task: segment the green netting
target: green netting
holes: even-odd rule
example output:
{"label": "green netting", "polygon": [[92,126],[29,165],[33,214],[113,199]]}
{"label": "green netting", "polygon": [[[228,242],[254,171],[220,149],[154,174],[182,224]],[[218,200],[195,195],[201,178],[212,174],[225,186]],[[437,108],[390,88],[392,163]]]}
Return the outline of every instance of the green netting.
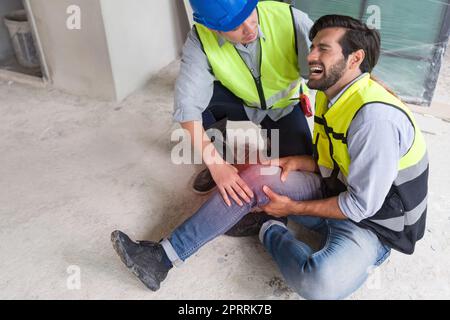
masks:
{"label": "green netting", "polygon": [[380,15],[380,31],[382,39],[382,56],[379,63],[373,73],[377,76],[407,101],[419,104],[429,104],[433,95],[441,62],[447,44],[450,21],[449,6],[450,0],[309,0],[299,0],[295,1],[286,1],[308,14],[313,21],[326,14],[338,14],[349,15],[368,23],[374,12],[371,8],[378,10]]}
{"label": "green netting", "polygon": [[[378,0],[368,0],[367,5],[376,5],[380,8],[382,45],[384,50],[391,51],[395,53],[403,53],[414,56],[431,58],[441,29],[446,7],[446,3],[438,1],[410,0],[406,1]],[[363,21],[367,21],[369,15],[366,13],[363,18]]]}

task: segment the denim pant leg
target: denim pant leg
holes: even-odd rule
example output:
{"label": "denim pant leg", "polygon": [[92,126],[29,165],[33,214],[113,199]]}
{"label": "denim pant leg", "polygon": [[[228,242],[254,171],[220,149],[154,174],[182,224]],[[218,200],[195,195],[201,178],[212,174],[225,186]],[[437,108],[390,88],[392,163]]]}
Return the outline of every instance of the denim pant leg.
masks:
{"label": "denim pant leg", "polygon": [[273,167],[272,175],[261,175],[262,166],[254,165],[243,172],[241,176],[253,191],[255,195],[251,204],[245,204],[241,207],[233,201],[230,208],[224,202],[220,194],[216,191],[200,208],[200,209],[178,227],[177,227],[167,239],[163,240],[162,244],[171,261],[176,265],[193,254],[203,245],[220,235],[224,233],[238,222],[241,218],[255,207],[267,204],[269,200],[261,188],[266,184],[276,192],[288,195],[297,200],[317,199],[321,197],[321,182],[320,177],[313,173],[293,172],[289,175],[287,181],[283,183],[280,179],[280,169]]}
{"label": "denim pant leg", "polygon": [[349,220],[341,220],[327,219],[325,231],[326,243],[322,249],[314,253],[309,246],[295,238],[289,230],[276,225],[268,229],[264,236],[264,244],[266,248],[276,261],[282,274],[289,285],[301,296],[307,299],[340,299],[346,297],[355,291],[364,283],[373,267],[381,264],[389,255],[390,249],[381,243],[378,238],[372,231],[358,227]]}

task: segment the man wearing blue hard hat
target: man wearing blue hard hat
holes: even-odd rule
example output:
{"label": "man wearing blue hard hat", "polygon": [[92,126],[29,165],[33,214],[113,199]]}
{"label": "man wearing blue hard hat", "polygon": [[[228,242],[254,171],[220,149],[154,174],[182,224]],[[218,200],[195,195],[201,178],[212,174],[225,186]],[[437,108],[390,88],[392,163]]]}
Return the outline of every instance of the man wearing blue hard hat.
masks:
{"label": "man wearing blue hard hat", "polygon": [[[176,85],[174,120],[178,122],[189,131],[194,145],[200,145],[199,151],[203,155],[205,149],[212,143],[208,140],[200,143],[194,139],[204,136],[205,130],[213,128],[219,129],[226,138],[226,121],[251,121],[269,132],[279,129],[279,153],[280,157],[296,155],[312,155],[312,144],[310,132],[304,115],[293,98],[298,97],[301,84],[301,77],[308,78],[308,65],[306,61],[310,43],[308,33],[313,23],[306,14],[284,3],[272,1],[242,0],[190,0],[194,13],[195,25],[189,35],[183,50],[180,73]],[[233,200],[240,204],[241,199],[249,202],[253,194],[246,184],[239,176],[237,169],[229,163],[223,161],[220,151],[208,159],[202,158],[208,167],[196,177],[193,190],[200,194],[210,192],[216,185],[225,202],[230,205]],[[242,235],[238,224],[228,235]],[[250,214],[249,219],[260,219],[261,215]]]}

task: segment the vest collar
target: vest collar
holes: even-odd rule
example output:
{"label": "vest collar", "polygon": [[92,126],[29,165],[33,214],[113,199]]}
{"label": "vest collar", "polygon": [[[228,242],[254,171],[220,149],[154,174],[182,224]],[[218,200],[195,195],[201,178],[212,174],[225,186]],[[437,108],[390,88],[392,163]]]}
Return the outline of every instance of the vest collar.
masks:
{"label": "vest collar", "polygon": [[330,100],[328,104],[328,108],[331,108],[353,84],[367,76],[371,77],[369,73],[363,73],[351,82],[340,91],[334,98]]}

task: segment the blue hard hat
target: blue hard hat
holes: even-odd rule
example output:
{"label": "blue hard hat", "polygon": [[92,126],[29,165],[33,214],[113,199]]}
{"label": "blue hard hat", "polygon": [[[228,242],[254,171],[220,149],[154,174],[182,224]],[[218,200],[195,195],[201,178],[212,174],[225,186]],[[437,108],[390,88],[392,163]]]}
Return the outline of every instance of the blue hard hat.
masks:
{"label": "blue hard hat", "polygon": [[255,8],[259,0],[189,0],[194,13],[194,21],[199,23],[211,29],[225,32],[230,31],[241,25],[251,14]]}

